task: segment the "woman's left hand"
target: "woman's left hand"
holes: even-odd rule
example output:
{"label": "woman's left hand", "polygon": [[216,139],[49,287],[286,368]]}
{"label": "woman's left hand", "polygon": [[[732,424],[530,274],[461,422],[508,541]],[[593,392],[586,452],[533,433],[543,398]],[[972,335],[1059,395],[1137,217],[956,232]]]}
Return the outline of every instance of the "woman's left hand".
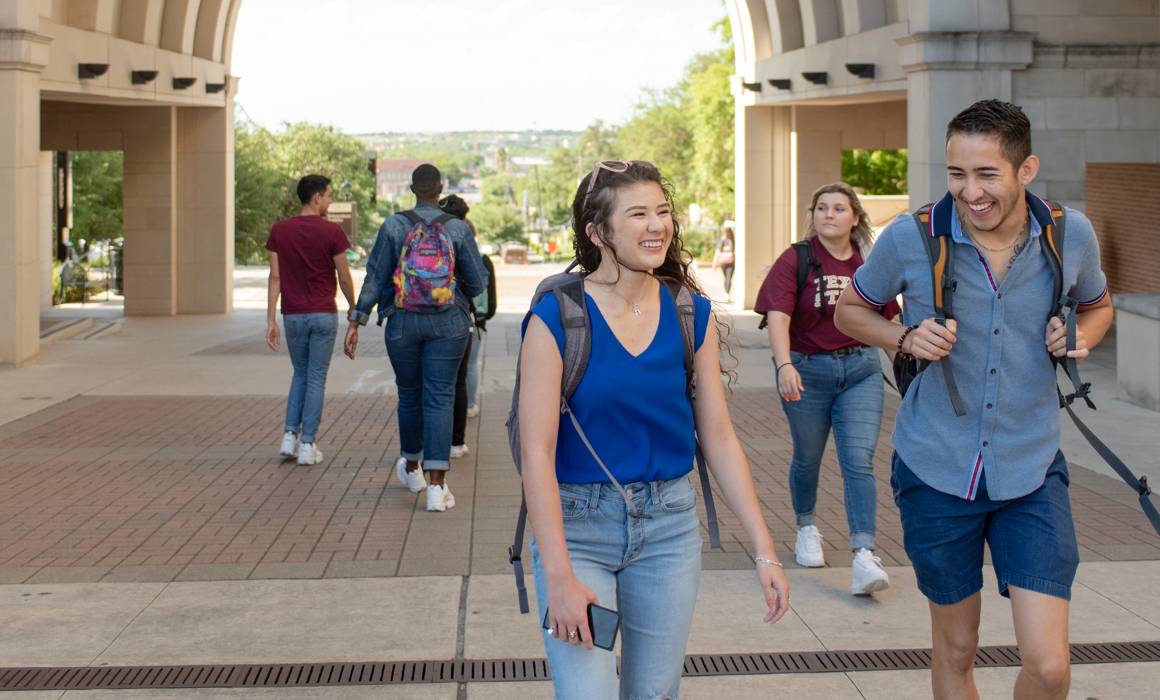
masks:
{"label": "woman's left hand", "polygon": [[769,610],[762,620],[766,623],[775,623],[781,619],[789,609],[789,597],[790,583],[782,567],[773,564],[757,563],[756,567],[757,575]]}

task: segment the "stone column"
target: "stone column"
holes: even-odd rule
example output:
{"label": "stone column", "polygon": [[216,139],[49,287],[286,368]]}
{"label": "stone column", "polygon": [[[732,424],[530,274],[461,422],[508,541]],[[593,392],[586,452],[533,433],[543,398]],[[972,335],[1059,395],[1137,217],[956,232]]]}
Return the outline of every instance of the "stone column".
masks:
{"label": "stone column", "polygon": [[39,265],[40,283],[40,306],[42,310],[50,309],[52,305],[54,246],[54,218],[55,214],[54,187],[54,178],[55,174],[53,152],[40,150],[38,158],[38,206],[37,249]]}
{"label": "stone column", "polygon": [[909,159],[908,183],[912,208],[939,197],[946,190],[945,133],[946,125],[957,113],[977,100],[995,98],[1011,101],[1012,97],[1012,71],[1025,69],[1032,61],[1032,33],[1010,31],[948,32],[932,31],[918,33],[899,39],[903,68],[908,72],[908,110],[907,114]]}
{"label": "stone column", "polygon": [[39,163],[40,104],[39,83],[40,73],[48,63],[50,38],[36,34],[38,2],[19,0],[0,9],[0,104],[4,105],[0,112],[0,364],[24,362],[38,353],[41,274],[39,263],[38,171]]}
{"label": "stone column", "polygon": [[182,314],[203,313],[225,313],[232,310],[234,253],[234,207],[233,108],[231,99],[224,108],[181,108],[178,113],[178,188],[180,202],[177,215],[177,312]]}
{"label": "stone column", "polygon": [[737,254],[733,296],[747,308],[752,308],[763,279],[776,254],[790,244],[792,233],[790,219],[792,184],[791,108],[746,106],[738,104],[735,114],[736,161],[735,182],[737,220],[736,243]]}
{"label": "stone column", "polygon": [[124,262],[125,314],[130,315],[172,315],[177,312],[176,241],[177,168],[176,137],[177,126],[176,107],[141,107],[125,111],[124,142]]}

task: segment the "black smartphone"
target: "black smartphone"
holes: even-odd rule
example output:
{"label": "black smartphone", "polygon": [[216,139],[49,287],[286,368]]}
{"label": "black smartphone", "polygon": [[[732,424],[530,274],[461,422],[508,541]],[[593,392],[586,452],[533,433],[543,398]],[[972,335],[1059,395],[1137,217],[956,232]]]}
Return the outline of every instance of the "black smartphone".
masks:
{"label": "black smartphone", "polygon": [[[614,648],[620,624],[620,616],[618,612],[595,604],[589,604],[587,610],[588,626],[592,634],[594,646],[610,651]],[[550,629],[550,611],[546,610],[542,625],[544,629]]]}

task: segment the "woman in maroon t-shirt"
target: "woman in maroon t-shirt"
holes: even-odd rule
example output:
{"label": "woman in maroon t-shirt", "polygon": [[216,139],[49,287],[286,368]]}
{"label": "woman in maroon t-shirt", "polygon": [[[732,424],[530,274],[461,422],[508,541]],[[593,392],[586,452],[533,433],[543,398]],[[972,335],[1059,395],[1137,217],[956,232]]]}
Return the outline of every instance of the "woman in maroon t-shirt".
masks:
{"label": "woman in maroon t-shirt", "polygon": [[[789,478],[791,497],[799,530],[795,546],[795,560],[804,567],[825,566],[821,535],[814,521],[821,456],[832,427],[843,478],[850,547],[854,553],[851,592],[860,596],[888,588],[889,578],[875,554],[876,488],[872,464],[880,430],[883,396],[880,361],[876,349],[864,346],[839,332],[832,321],[837,300],[868,252],[872,240],[869,220],[853,189],[841,182],[819,187],[812,197],[806,237],[810,256],[805,283],[798,289],[798,248],[790,247],[776,260],[762,286],[754,309],[766,316],[778,387],[794,443]],[[888,319],[897,315],[900,308],[893,302],[881,310]]]}

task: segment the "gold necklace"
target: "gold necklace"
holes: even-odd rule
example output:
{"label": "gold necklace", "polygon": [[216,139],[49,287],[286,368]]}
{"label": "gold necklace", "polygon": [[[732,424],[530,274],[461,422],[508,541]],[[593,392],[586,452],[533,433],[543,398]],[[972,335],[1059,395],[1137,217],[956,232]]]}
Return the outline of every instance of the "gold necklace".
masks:
{"label": "gold necklace", "polygon": [[997,253],[1005,252],[1013,247],[1022,239],[1025,234],[1029,232],[1030,222],[1028,217],[1020,231],[1008,244],[998,248],[993,248],[982,243],[978,240],[973,232],[967,231],[969,237],[976,245],[990,252]]}

